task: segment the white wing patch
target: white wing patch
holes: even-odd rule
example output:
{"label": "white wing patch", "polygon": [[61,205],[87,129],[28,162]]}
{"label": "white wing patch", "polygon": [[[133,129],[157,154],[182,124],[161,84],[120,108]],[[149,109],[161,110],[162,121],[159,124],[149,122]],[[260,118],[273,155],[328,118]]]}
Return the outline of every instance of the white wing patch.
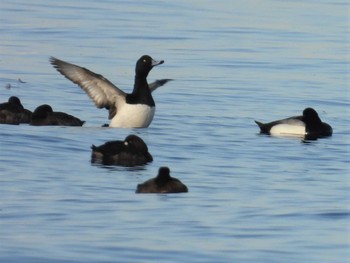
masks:
{"label": "white wing patch", "polygon": [[[270,134],[272,135],[279,136],[277,135],[284,136],[305,136],[306,131],[305,130],[305,125],[299,125],[283,124],[280,124],[273,126],[270,131]],[[300,123],[302,123],[301,121]]]}

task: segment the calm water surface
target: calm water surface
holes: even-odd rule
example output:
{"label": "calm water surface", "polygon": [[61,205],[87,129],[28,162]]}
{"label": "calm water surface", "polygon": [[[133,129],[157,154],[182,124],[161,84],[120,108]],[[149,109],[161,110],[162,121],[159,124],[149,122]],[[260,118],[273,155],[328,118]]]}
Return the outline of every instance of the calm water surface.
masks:
{"label": "calm water surface", "polygon": [[[85,127],[41,127],[0,125],[0,262],[13,262],[185,262],[350,262],[349,160],[350,156],[349,119],[349,7],[347,1],[218,1],[100,1],[42,1],[2,0],[0,6],[0,101],[5,101],[12,95],[19,96],[26,108],[33,109],[43,103],[51,104],[55,110],[67,112],[87,121]],[[107,121],[107,111],[97,109],[80,88],[59,75],[48,62],[49,56],[54,56],[83,66],[102,74],[125,91],[132,90],[135,62],[143,53],[166,61],[150,73],[149,79],[170,78],[175,80],[153,93],[158,108],[153,122],[148,129],[112,129],[99,127]],[[305,107],[314,107],[323,119],[334,127],[334,137],[305,143],[296,138],[276,138],[259,135],[254,120],[268,121],[300,114]],[[129,168],[90,165],[90,145],[123,138],[130,133],[138,134],[146,141],[155,161],[145,167]],[[189,193],[174,195],[138,195],[134,193],[137,184],[155,176],[160,166],[169,166],[174,176],[182,180],[189,187]]]}

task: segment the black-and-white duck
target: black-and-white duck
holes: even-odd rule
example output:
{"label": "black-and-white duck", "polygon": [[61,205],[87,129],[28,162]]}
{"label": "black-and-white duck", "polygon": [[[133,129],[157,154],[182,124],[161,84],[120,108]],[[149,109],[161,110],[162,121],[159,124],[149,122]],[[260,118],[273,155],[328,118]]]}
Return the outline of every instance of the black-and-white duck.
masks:
{"label": "black-and-white duck", "polygon": [[304,137],[307,139],[314,139],[331,136],[333,132],[332,128],[328,123],[322,122],[317,112],[312,108],[307,108],[303,110],[303,115],[291,117],[267,123],[263,123],[255,121],[259,127],[261,133],[279,136],[297,136]]}
{"label": "black-and-white duck", "polygon": [[163,60],[157,61],[153,59],[148,55],[144,55],[136,62],[134,89],[130,94],[124,92],[101,75],[95,73],[87,69],[58,59],[53,57],[50,58],[51,64],[64,76],[81,87],[93,101],[97,108],[105,108],[109,110],[110,127],[135,128],[144,128],[149,126],[153,119],[155,112],[155,103],[151,93],[152,91],[165,84],[169,79],[159,80],[148,85],[147,76],[153,67],[164,63]]}

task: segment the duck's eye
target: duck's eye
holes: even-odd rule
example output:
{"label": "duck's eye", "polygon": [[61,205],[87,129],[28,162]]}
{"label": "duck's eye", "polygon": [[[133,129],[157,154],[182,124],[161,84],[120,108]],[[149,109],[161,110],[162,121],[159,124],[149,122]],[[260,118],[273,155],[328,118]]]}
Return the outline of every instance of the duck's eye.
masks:
{"label": "duck's eye", "polygon": [[143,61],[145,64],[147,62],[145,58]]}
{"label": "duck's eye", "polygon": [[126,140],[124,143],[125,146],[128,146],[128,142]]}

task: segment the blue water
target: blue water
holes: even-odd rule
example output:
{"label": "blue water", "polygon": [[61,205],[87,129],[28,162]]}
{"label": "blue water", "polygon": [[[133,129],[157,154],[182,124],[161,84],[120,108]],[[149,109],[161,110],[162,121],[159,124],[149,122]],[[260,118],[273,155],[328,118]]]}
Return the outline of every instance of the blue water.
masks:
{"label": "blue water", "polygon": [[[205,262],[350,262],[350,256],[350,153],[349,118],[350,114],[349,59],[349,6],[347,1],[278,1],[274,0],[224,1],[79,1],[75,0],[45,1],[2,0],[0,4],[0,102],[13,95],[20,97],[25,107],[32,110],[42,103],[51,104],[55,110],[68,112],[86,121],[85,127],[43,127],[0,125],[0,262],[9,262]],[[47,60],[51,55],[88,68],[103,75],[125,91],[132,90],[135,62],[142,54],[149,54],[156,59],[165,59],[165,64],[153,69],[149,76],[150,81],[161,78],[175,79],[154,93],[157,109],[153,122],[148,129],[122,129],[100,128],[107,120],[107,111],[97,109],[82,90],[56,72]],[[333,137],[305,143],[296,138],[279,138],[259,135],[254,120],[268,121],[300,114],[305,107],[315,107],[322,120],[332,125],[334,130]],[[137,134],[145,140],[154,159],[151,164],[137,168],[90,165],[90,144],[98,145],[110,140],[120,140],[130,133]],[[172,174],[188,186],[190,193],[173,195],[138,195],[134,193],[137,184],[155,176],[160,166],[169,166]]]}

